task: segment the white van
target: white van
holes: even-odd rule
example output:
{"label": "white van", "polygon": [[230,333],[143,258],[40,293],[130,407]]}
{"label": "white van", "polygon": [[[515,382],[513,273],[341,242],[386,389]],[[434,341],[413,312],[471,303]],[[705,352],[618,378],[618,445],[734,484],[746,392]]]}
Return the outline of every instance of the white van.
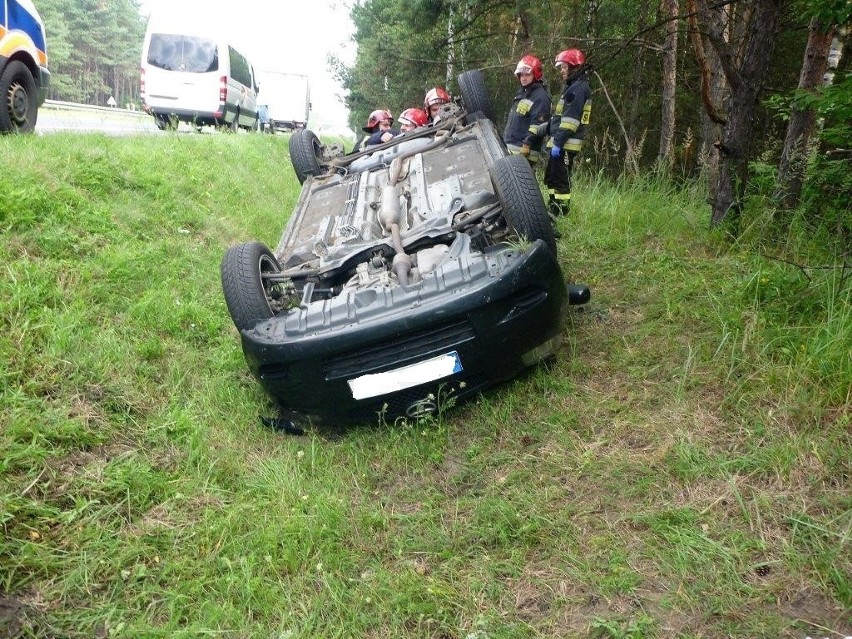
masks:
{"label": "white van", "polygon": [[234,130],[239,127],[254,131],[258,120],[257,97],[257,85],[252,64],[234,48],[223,35],[194,27],[194,20],[168,14],[155,14],[149,20],[143,46],[141,62],[141,95],[144,110],[154,116],[156,124],[160,129],[175,128],[180,120],[198,127],[204,125],[227,126]]}

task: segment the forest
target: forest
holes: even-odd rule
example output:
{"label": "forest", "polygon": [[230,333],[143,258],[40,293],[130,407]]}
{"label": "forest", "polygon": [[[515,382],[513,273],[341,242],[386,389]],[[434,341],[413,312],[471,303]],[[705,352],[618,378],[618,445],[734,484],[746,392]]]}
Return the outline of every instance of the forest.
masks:
{"label": "forest", "polygon": [[[332,57],[328,68],[342,84],[353,130],[358,131],[373,108],[389,108],[395,113],[421,103],[425,91],[437,85],[456,93],[455,78],[464,70],[482,68],[499,122],[518,85],[512,73],[517,61],[528,52],[542,59],[550,94],[558,97],[561,82],[551,62],[560,50],[577,47],[586,53],[594,101],[591,127],[583,158],[585,167],[615,177],[663,172],[677,180],[701,178],[708,182],[709,224],[722,225],[736,237],[750,196],[757,195],[777,206],[772,225],[782,231],[789,228],[793,210],[809,224],[828,230],[844,256],[850,230],[849,202],[852,191],[852,78],[844,51],[852,12],[850,0],[551,0],[535,5],[508,0],[359,0],[345,4],[352,17],[357,56],[351,67]],[[139,104],[139,58],[145,27],[138,0],[39,0],[38,7],[46,24],[53,82],[49,98],[103,105],[112,94],[119,105]]]}
{"label": "forest", "polygon": [[48,98],[104,106],[111,94],[119,105],[138,104],[140,58],[146,23],[140,13],[138,0],[37,0],[35,4],[44,22],[47,34],[49,65],[52,75]]}
{"label": "forest", "polygon": [[791,212],[803,203],[809,223],[831,228],[843,246],[849,231],[848,204],[852,186],[848,169],[852,144],[852,93],[847,58],[842,55],[852,4],[846,0],[727,0],[559,0],[530,4],[507,0],[366,0],[351,7],[358,55],[351,69],[337,62],[334,69],[347,92],[353,128],[358,129],[373,108],[389,108],[395,113],[421,103],[425,92],[436,84],[457,92],[454,79],[465,69],[482,68],[500,123],[518,85],[512,73],[521,56],[530,53],[543,60],[548,87],[555,100],[563,88],[552,63],[558,51],[576,47],[586,52],[594,103],[591,128],[584,151],[585,166],[614,176],[635,175],[660,170],[677,179],[703,177],[708,181],[712,225],[724,224],[736,236],[750,189],[757,184],[779,207],[778,228],[787,228]]}

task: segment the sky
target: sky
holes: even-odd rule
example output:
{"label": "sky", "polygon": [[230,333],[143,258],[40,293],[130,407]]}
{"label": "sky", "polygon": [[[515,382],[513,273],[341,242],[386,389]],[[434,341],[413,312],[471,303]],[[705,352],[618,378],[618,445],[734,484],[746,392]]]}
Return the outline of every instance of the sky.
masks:
{"label": "sky", "polygon": [[349,6],[345,0],[314,0],[273,2],[263,0],[141,0],[141,13],[145,16],[160,10],[173,14],[185,12],[195,21],[204,21],[212,25],[225,23],[234,46],[252,62],[256,70],[298,73],[309,76],[311,85],[311,106],[310,127],[319,131],[347,127],[348,113],[341,99],[344,90],[333,78],[328,68],[327,57],[330,52],[336,54],[347,64],[353,64],[355,55],[355,45],[351,38],[355,30],[349,17]]}

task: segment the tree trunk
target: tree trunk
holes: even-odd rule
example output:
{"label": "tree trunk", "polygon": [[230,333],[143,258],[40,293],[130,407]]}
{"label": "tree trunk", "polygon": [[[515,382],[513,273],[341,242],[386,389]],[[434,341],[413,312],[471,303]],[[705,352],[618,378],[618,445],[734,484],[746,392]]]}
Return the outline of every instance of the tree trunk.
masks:
{"label": "tree trunk", "polygon": [[449,9],[449,15],[447,19],[447,54],[445,87],[450,87],[454,74],[455,50],[455,43],[454,20],[455,12],[452,6]]}
{"label": "tree trunk", "polygon": [[[704,110],[701,121],[701,145],[699,153],[699,162],[710,183],[714,185],[718,174],[719,156],[717,149],[717,144],[721,138],[722,124],[710,117],[708,113]],[[708,60],[710,72],[708,79],[707,95],[709,100],[720,107],[729,99],[729,92],[718,56],[712,49],[708,52]]]}
{"label": "tree trunk", "polygon": [[[645,97],[647,87],[644,81],[645,73],[645,47],[641,44],[637,44],[636,50],[633,74],[629,90],[626,115],[628,139],[635,141],[637,137],[637,131],[639,107]],[[642,33],[646,30],[649,0],[642,0],[639,7],[639,15],[637,25],[637,32]]]}
{"label": "tree trunk", "polygon": [[679,14],[679,0],[663,0],[668,21],[666,25],[666,37],[664,47],[662,82],[662,107],[661,130],[658,159],[660,165],[666,166],[670,165],[675,129],[675,100],[678,36],[678,29],[677,18]]}
{"label": "tree trunk", "polygon": [[699,0],[697,4],[700,18],[709,39],[719,57],[731,90],[725,127],[719,144],[720,162],[712,208],[711,224],[716,227],[731,213],[738,222],[749,176],[748,163],[751,158],[751,147],[754,121],[762,86],[780,27],[782,9],[786,6],[787,0],[745,0],[741,3],[746,10],[754,9],[749,28],[744,31],[747,41],[728,43],[724,36],[725,27],[718,15],[708,9],[707,0]]}
{"label": "tree trunk", "polygon": [[[699,167],[706,176],[711,189],[715,187],[718,168],[718,157],[717,146],[721,136],[722,125],[725,120],[721,110],[726,97],[727,87],[720,59],[701,33],[698,22],[695,0],[686,0],[685,8],[687,12],[690,38],[695,58],[701,73],[701,92],[704,108],[701,112],[700,146],[697,161]],[[730,11],[730,6],[717,9],[717,11]],[[711,200],[715,198],[715,192],[711,191],[710,196]]]}
{"label": "tree trunk", "polygon": [[[775,198],[781,207],[788,209],[794,209],[799,203],[809,152],[809,144],[815,123],[815,114],[812,108],[799,108],[794,105],[788,125],[784,147],[779,164]],[[816,19],[812,19],[809,28],[809,36],[798,86],[799,91],[810,91],[822,85],[828,64],[828,55],[836,30],[835,24],[827,27]]]}

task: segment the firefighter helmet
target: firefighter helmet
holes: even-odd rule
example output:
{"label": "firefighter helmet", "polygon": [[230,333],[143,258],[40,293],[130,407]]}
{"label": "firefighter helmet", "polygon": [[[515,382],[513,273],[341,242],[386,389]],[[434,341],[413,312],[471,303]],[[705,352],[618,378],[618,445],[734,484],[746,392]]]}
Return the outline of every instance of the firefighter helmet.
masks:
{"label": "firefighter helmet", "polygon": [[449,103],[451,99],[449,94],[443,87],[435,87],[427,92],[424,99],[424,109],[428,111],[430,106]]}
{"label": "firefighter helmet", "polygon": [[543,74],[541,61],[537,57],[530,55],[525,55],[518,63],[514,73],[517,75],[523,73],[528,74],[532,74],[535,81],[541,80]]}
{"label": "firefighter helmet", "polygon": [[417,127],[425,126],[428,122],[428,115],[424,110],[417,108],[409,108],[402,112],[398,120],[401,124],[411,126],[416,128]]}
{"label": "firefighter helmet", "polygon": [[560,52],[556,57],[555,62],[555,66],[558,67],[563,64],[570,66],[582,66],[585,62],[585,56],[583,52],[578,49],[569,49]]}
{"label": "firefighter helmet", "polygon": [[393,117],[390,111],[382,109],[377,109],[370,113],[367,123],[362,129],[366,132],[372,132],[374,128],[384,121],[393,122]]}

